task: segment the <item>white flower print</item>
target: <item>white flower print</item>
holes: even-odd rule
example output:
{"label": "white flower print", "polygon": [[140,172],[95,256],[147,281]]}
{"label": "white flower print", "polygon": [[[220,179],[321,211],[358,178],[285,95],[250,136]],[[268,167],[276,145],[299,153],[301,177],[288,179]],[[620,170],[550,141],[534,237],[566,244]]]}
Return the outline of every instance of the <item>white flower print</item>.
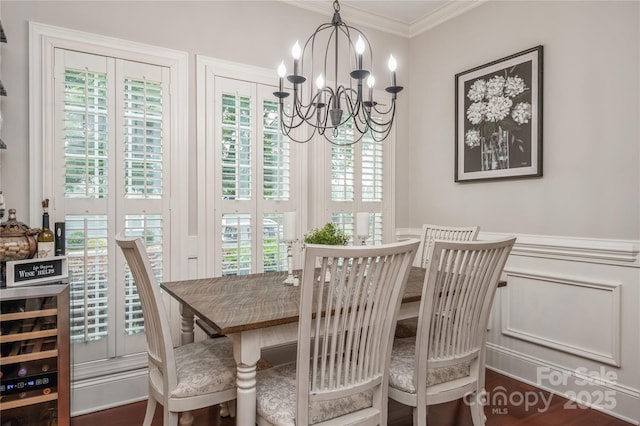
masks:
{"label": "white flower print", "polygon": [[473,148],[480,145],[480,131],[478,130],[471,129],[466,132],[465,141],[465,142],[469,147]]}
{"label": "white flower print", "polygon": [[479,102],[484,98],[486,91],[486,83],[483,79],[479,79],[474,82],[469,90],[467,97],[471,100],[475,102]]}
{"label": "white flower print", "polygon": [[508,77],[505,84],[504,91],[505,95],[512,98],[524,92],[526,88],[525,81],[517,75],[512,77]]}
{"label": "white flower print", "polygon": [[511,99],[504,97],[491,97],[487,103],[485,111],[485,117],[487,121],[494,122],[500,121],[509,115],[510,109],[513,103]]}
{"label": "white flower print", "polygon": [[467,117],[470,122],[474,125],[476,125],[482,122],[484,117],[484,112],[487,105],[481,102],[473,102],[469,107],[467,111]]}
{"label": "white flower print", "polygon": [[532,106],[528,103],[521,102],[516,104],[511,114],[512,117],[517,124],[521,125],[525,123],[528,123],[532,116]]}
{"label": "white flower print", "polygon": [[487,98],[494,97],[502,97],[505,84],[505,78],[501,76],[495,75],[497,76],[492,77],[487,84]]}

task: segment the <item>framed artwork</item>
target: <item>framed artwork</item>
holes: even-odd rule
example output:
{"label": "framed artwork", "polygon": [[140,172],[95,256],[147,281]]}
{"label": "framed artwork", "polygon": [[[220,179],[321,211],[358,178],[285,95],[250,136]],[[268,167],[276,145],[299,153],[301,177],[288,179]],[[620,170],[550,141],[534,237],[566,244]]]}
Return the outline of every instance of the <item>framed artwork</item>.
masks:
{"label": "framed artwork", "polygon": [[459,182],[498,179],[535,177],[542,177],[542,82],[543,46],[537,46],[532,48],[469,70],[456,74],[455,81],[455,181]]}

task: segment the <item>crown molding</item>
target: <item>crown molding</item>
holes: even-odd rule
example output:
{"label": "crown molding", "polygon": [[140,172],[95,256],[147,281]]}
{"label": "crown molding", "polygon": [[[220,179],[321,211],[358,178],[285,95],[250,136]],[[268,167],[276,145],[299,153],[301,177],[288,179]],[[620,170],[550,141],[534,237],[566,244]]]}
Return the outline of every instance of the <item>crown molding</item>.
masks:
{"label": "crown molding", "polygon": [[472,9],[484,3],[489,0],[455,0],[447,3],[415,22],[409,25],[408,38],[412,38],[437,26],[457,16],[467,12]]}
{"label": "crown molding", "polygon": [[[374,29],[406,38],[412,38],[454,17],[464,13],[478,6],[488,0],[452,0],[417,21],[408,24],[397,20],[354,8],[344,4],[340,4],[340,12],[343,19],[351,25],[358,25]],[[324,1],[281,0],[284,3],[330,17],[333,16],[332,2]]]}

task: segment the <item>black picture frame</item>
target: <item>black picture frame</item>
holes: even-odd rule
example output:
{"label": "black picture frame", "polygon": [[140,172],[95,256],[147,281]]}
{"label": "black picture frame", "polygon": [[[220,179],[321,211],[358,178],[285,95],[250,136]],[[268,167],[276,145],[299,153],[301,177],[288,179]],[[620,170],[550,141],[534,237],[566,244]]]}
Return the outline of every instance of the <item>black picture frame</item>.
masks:
{"label": "black picture frame", "polygon": [[455,182],[538,177],[542,177],[542,142],[543,46],[540,45],[468,70],[455,75]]}

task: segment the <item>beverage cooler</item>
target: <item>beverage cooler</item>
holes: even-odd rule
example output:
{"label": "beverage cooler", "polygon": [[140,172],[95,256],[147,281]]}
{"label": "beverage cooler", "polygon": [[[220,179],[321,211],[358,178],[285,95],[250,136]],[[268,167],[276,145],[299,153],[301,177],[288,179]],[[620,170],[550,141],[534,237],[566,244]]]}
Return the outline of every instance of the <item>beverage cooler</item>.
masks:
{"label": "beverage cooler", "polygon": [[67,284],[50,284],[46,285],[0,289],[0,369],[0,426],[68,426],[70,422],[70,369],[69,346],[69,290]]}

